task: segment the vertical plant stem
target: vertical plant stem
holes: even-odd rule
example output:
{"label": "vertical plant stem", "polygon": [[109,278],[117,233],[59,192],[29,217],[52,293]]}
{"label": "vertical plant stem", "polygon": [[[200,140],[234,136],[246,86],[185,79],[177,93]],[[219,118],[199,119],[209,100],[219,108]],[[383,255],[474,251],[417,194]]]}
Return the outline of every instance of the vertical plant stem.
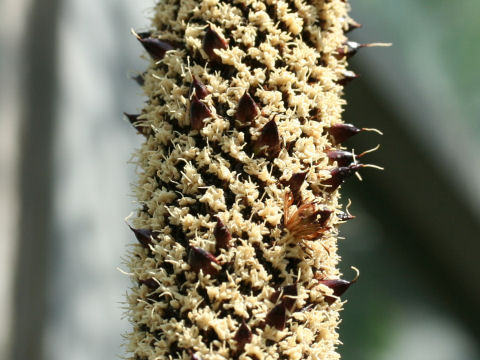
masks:
{"label": "vertical plant stem", "polygon": [[221,0],[190,1],[164,0],[155,6],[151,32],[133,33],[144,47],[151,61],[148,70],[138,78],[148,99],[140,114],[131,114],[127,117],[146,140],[135,156],[140,170],[136,191],[139,207],[131,227],[139,242],[132,246],[129,263],[134,283],[129,295],[129,314],[134,327],[130,334],[128,347],[133,359],[193,358],[198,359],[337,359],[339,312],[343,306],[338,297],[353,283],[339,279],[337,247],[338,225],[352,217],[341,210],[339,187],[346,178],[362,169],[351,152],[340,152],[343,141],[363,130],[342,123],[341,116],[345,102],[342,98],[344,84],[357,76],[346,69],[353,45],[346,43],[345,31],[358,26],[347,16],[348,4],[340,0],[323,1]]}

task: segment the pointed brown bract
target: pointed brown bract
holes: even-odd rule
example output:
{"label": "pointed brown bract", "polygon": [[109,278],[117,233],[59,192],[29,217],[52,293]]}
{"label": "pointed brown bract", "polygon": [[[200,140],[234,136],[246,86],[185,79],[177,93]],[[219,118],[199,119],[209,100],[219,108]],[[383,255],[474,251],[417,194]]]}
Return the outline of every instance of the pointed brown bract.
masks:
{"label": "pointed brown bract", "polygon": [[272,295],[270,299],[270,301],[274,302],[275,303],[277,302],[280,296],[281,293],[282,295],[282,301],[287,309],[291,312],[293,308],[296,302],[296,301],[295,297],[298,295],[297,284],[291,284],[293,285],[289,285],[285,286],[280,290],[275,291]]}
{"label": "pointed brown bract", "polygon": [[304,203],[299,205],[298,209],[291,215],[289,215],[289,209],[293,202],[293,196],[290,192],[286,192],[284,206],[284,226],[294,238],[306,240],[315,240],[321,237],[321,236],[328,228],[325,226],[332,212],[330,210],[320,209],[317,208],[317,204],[313,202]]}
{"label": "pointed brown bract", "polygon": [[328,179],[323,181],[322,184],[328,187],[325,190],[326,192],[331,193],[337,189],[343,182],[346,178],[353,174],[365,165],[359,164],[353,164],[346,167],[341,167],[335,168],[330,171],[331,177]]}
{"label": "pointed brown bract", "polygon": [[142,244],[144,247],[148,248],[151,243],[152,245],[152,237],[155,238],[158,234],[158,232],[155,232],[151,230],[143,229],[134,229],[133,227],[129,226],[129,227],[133,232],[135,236],[141,245]]}
{"label": "pointed brown bract", "polygon": [[330,288],[334,290],[333,295],[338,296],[340,296],[348,290],[348,289],[354,282],[349,281],[340,279],[335,279],[337,280],[320,280],[319,283],[325,285]]}
{"label": "pointed brown bract", "polygon": [[223,222],[217,216],[217,223],[214,229],[214,236],[216,240],[216,247],[217,253],[221,249],[228,249],[232,236],[230,232]]}
{"label": "pointed brown bract", "polygon": [[347,33],[360,28],[362,27],[362,24],[361,24],[357,22],[352,19],[349,19],[348,22],[348,26],[346,30],[345,29],[345,33]]}
{"label": "pointed brown bract", "polygon": [[360,129],[351,124],[343,123],[341,124],[337,124],[332,126],[327,129],[328,133],[332,136],[334,141],[336,144],[340,144],[362,131],[362,129]]}
{"label": "pointed brown bract", "polygon": [[129,114],[125,112],[122,114],[124,114],[132,125],[138,130],[137,126],[138,118],[141,115],[139,114]]}
{"label": "pointed brown bract", "polygon": [[188,261],[192,271],[198,273],[201,269],[204,274],[210,274],[212,275],[217,273],[219,271],[211,264],[213,263],[220,264],[217,258],[209,252],[201,248],[197,247],[191,247],[189,252]]}
{"label": "pointed brown bract", "polygon": [[350,41],[346,41],[343,45],[336,50],[336,54],[335,57],[340,60],[341,59],[346,57],[347,59],[354,55],[355,55],[358,50],[358,49],[366,47],[387,47],[392,45],[389,43],[373,43],[361,44],[356,42]]}
{"label": "pointed brown bract", "polygon": [[351,281],[340,279],[335,279],[329,280],[327,279],[319,280],[319,283],[325,285],[333,290],[333,296],[325,295],[325,301],[330,305],[337,300],[337,298],[343,295],[348,289],[348,288],[358,280],[358,273],[357,276]]}
{"label": "pointed brown bract", "polygon": [[201,130],[204,126],[204,120],[212,116],[212,114],[209,108],[206,104],[199,100],[195,94],[190,101],[190,111],[189,111],[191,127],[194,130]]}
{"label": "pointed brown bract", "polygon": [[152,278],[150,278],[143,280],[139,280],[139,283],[145,285],[149,288],[153,290],[157,290],[155,289],[159,288],[159,284],[156,280]]}
{"label": "pointed brown bract", "polygon": [[208,28],[205,34],[202,45],[205,52],[208,56],[210,60],[218,62],[220,61],[220,57],[215,53],[215,49],[228,49],[228,42],[223,38],[214,30],[212,29],[211,25],[208,25]]}
{"label": "pointed brown bract", "polygon": [[334,56],[338,59],[341,59],[345,57],[349,58],[354,55],[355,55],[358,50],[359,49],[366,46],[366,45],[351,41],[346,41],[343,45],[336,50],[337,54],[337,55]]}
{"label": "pointed brown bract", "polygon": [[295,284],[291,284],[293,285],[288,285],[283,288],[283,293],[282,300],[284,303],[286,308],[290,311],[293,309],[296,303],[296,299],[295,298],[298,294],[297,285]]}
{"label": "pointed brown bract", "polygon": [[243,123],[247,123],[253,121],[255,117],[259,114],[259,110],[257,105],[254,100],[246,90],[244,95],[240,98],[236,113],[236,119]]}
{"label": "pointed brown bract", "polygon": [[281,148],[280,138],[278,128],[274,119],[265,124],[265,125],[262,129],[259,137],[254,144],[253,149],[254,153],[259,156],[264,156],[268,158],[272,158],[276,157],[279,153]]}
{"label": "pointed brown bract", "polygon": [[355,157],[353,153],[343,150],[331,150],[326,153],[328,157],[332,162],[336,161],[338,166],[341,167],[349,166],[355,159]]}
{"label": "pointed brown bract", "polygon": [[195,76],[193,76],[193,80],[191,86],[190,85],[189,97],[193,96],[192,95],[192,94],[196,96],[200,100],[205,98],[209,93],[209,92],[206,86]]}
{"label": "pointed brown bract", "polygon": [[337,83],[341,85],[345,85],[354,80],[360,77],[359,75],[352,71],[348,70],[344,70],[341,74],[342,78],[337,81]]}
{"label": "pointed brown bract", "polygon": [[130,77],[140,86],[143,86],[145,83],[145,79],[143,74],[139,74],[135,76]]}
{"label": "pointed brown bract", "polygon": [[356,163],[357,160],[368,154],[376,150],[379,146],[376,147],[376,148],[369,150],[363,152],[357,155],[352,152],[350,152],[343,150],[330,150],[326,151],[327,156],[331,162],[337,161],[338,167],[347,167],[353,163]]}
{"label": "pointed brown bract", "polygon": [[355,219],[355,216],[344,212],[340,212],[337,214],[337,218],[342,221],[346,221],[350,220]]}
{"label": "pointed brown bract", "polygon": [[294,199],[294,202],[297,203],[301,201],[302,199],[300,190],[303,183],[304,182],[308,172],[306,171],[304,172],[296,173],[292,174],[292,175],[288,181],[284,181],[282,182],[284,186],[289,186],[289,187]]}
{"label": "pointed brown bract", "polygon": [[147,137],[148,135],[148,129],[145,127],[138,124],[140,114],[129,114],[124,112],[124,114],[127,118],[131,124],[137,131],[139,133]]}
{"label": "pointed brown bract", "polygon": [[237,345],[238,349],[243,349],[245,345],[246,344],[251,342],[252,340],[252,333],[250,329],[246,323],[243,319],[242,323],[238,329],[234,336],[234,340],[237,341]]}
{"label": "pointed brown bract", "polygon": [[279,330],[283,330],[285,328],[286,320],[286,309],[285,304],[282,302],[272,308],[267,314],[265,319],[265,323]]}
{"label": "pointed brown bract", "polygon": [[175,47],[169,43],[156,38],[150,36],[150,33],[138,33],[133,32],[136,37],[145,49],[153,59],[157,61],[163,59],[167,51],[176,49]]}

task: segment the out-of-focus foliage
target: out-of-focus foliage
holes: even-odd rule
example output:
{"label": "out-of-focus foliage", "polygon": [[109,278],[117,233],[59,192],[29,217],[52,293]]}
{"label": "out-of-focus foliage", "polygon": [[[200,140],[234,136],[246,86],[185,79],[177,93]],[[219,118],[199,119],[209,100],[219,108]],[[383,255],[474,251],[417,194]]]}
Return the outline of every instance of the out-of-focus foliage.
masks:
{"label": "out-of-focus foliage", "polygon": [[[480,111],[480,72],[478,68],[480,53],[478,42],[480,31],[480,23],[478,19],[480,12],[480,2],[473,0],[448,1],[444,0],[427,1],[405,0],[365,0],[352,3],[352,15],[361,23],[365,24],[363,31],[374,41],[379,40],[393,42],[394,46],[390,52],[396,56],[393,71],[401,72],[404,76],[419,80],[414,82],[423,95],[440,108],[451,108],[453,117],[448,120],[454,122],[461,121],[468,124],[472,141],[480,142],[480,124],[478,115]],[[446,92],[445,96],[449,96],[449,101],[443,102],[437,96],[439,91]]]}
{"label": "out-of-focus foliage", "polygon": [[[428,154],[419,163],[439,168],[450,181],[450,187],[442,188],[443,194],[456,194],[474,208],[479,208],[478,185],[480,142],[480,124],[477,117],[480,112],[480,73],[477,68],[480,51],[478,45],[480,2],[473,0],[450,1],[380,0],[352,1],[352,17],[365,26],[349,35],[351,39],[361,42],[393,42],[392,48],[363,50],[354,59],[352,69],[364,76],[359,83],[347,87],[347,97],[352,100],[347,108],[347,120],[360,118],[364,127],[376,122],[386,133],[380,141],[386,148],[394,146],[399,153],[405,151],[404,135],[411,136],[420,153]],[[345,277],[351,276],[348,266],[353,265],[360,267],[361,279],[348,295],[341,332],[344,345],[341,350],[345,359],[401,359],[406,358],[428,360],[453,359],[472,360],[480,357],[471,328],[457,318],[454,310],[462,304],[448,304],[443,292],[455,291],[455,286],[440,281],[434,285],[431,277],[438,265],[447,271],[447,264],[438,263],[435,252],[445,251],[449,246],[435,248],[435,241],[426,241],[428,226],[424,233],[414,232],[411,221],[398,215],[403,212],[395,196],[418,198],[418,191],[430,192],[430,184],[417,180],[416,186],[398,194],[401,187],[397,186],[397,194],[376,192],[371,175],[365,174],[365,183],[347,184],[346,189],[354,197],[352,212],[359,217],[340,230],[348,239],[340,246]],[[417,230],[428,217],[432,224],[439,209],[427,204],[422,219],[418,219]],[[405,163],[397,163],[392,159],[382,159],[387,171],[409,168]],[[452,250],[449,266],[458,267],[465,265],[454,262],[463,257]],[[395,179],[399,184],[420,174],[400,172],[401,176]],[[401,135],[390,130],[390,124],[397,121],[406,131]],[[379,108],[382,118],[375,120],[368,108]],[[438,227],[450,232],[454,224],[436,223]],[[379,157],[378,153],[368,158],[375,163]],[[422,271],[426,268],[432,268],[429,275]],[[438,197],[433,203],[442,203],[437,194],[431,194]],[[465,247],[458,252],[468,252],[469,248]],[[426,254],[418,252],[420,248],[426,249]],[[363,92],[366,87],[372,89],[367,93]],[[389,191],[396,188],[391,184]],[[381,201],[385,207],[379,208]]]}

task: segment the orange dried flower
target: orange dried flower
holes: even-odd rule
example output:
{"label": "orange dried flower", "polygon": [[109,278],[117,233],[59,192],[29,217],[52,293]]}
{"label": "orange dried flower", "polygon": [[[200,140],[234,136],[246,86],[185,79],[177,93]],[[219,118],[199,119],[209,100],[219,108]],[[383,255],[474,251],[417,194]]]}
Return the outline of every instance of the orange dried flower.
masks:
{"label": "orange dried flower", "polygon": [[332,212],[329,210],[323,209],[319,209],[317,204],[314,202],[301,203],[295,212],[290,217],[290,208],[294,201],[294,195],[289,191],[285,193],[284,210],[284,226],[294,238],[305,240],[315,240],[321,237],[324,232],[329,229],[325,225],[329,218]]}

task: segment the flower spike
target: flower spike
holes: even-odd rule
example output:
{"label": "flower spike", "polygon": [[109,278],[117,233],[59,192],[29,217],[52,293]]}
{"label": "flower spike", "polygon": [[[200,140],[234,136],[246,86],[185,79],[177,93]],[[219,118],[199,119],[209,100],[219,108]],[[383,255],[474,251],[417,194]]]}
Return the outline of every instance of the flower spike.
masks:
{"label": "flower spike", "polygon": [[138,114],[125,114],[133,126],[145,136],[133,159],[138,168],[138,179],[134,187],[138,205],[132,222],[142,229],[132,229],[136,238],[128,257],[129,275],[135,282],[128,293],[129,317],[135,323],[128,337],[129,359],[143,360],[169,357],[196,360],[221,358],[226,360],[286,358],[338,359],[340,312],[343,302],[337,299],[352,282],[339,279],[339,225],[352,218],[348,205],[343,206],[339,185],[350,175],[359,176],[360,170],[374,165],[358,164],[372,149],[356,155],[358,150],[344,147],[345,142],[357,133],[376,130],[343,123],[345,85],[359,76],[349,68],[348,58],[360,49],[382,44],[360,44],[347,40],[345,33],[361,26],[350,18],[348,0],[295,1],[251,0],[163,0],[155,1],[148,32],[133,33],[146,50],[141,49],[148,61],[147,68],[135,73],[146,101]]}

